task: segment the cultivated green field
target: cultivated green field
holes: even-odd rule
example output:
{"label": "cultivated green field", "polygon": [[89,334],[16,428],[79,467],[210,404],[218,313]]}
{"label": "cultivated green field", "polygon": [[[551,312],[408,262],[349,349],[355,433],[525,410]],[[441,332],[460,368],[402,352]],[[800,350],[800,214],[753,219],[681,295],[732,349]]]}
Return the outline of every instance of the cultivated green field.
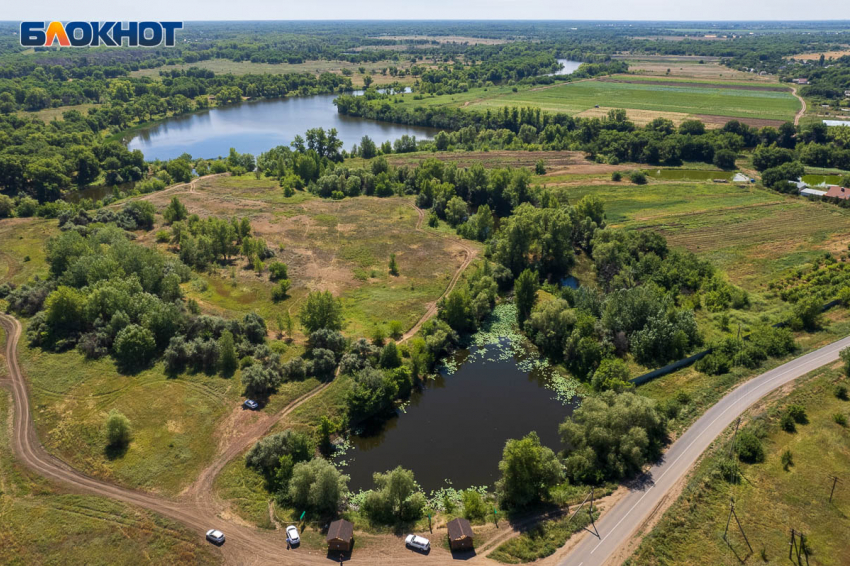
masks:
{"label": "cultivated green field", "polygon": [[[801,564],[840,566],[850,564],[847,543],[850,533],[850,490],[840,483],[831,504],[829,500],[831,484],[830,475],[836,474],[843,478],[850,467],[850,435],[848,429],[835,421],[835,414],[850,418],[850,402],[837,398],[834,393],[836,384],[848,385],[847,380],[838,369],[822,368],[808,377],[790,394],[784,389],[775,393],[744,421],[758,421],[766,434],[763,440],[765,459],[763,463],[739,464],[743,479],[735,485],[722,480],[717,470],[720,458],[728,454],[731,430],[715,444],[697,467],[681,496],[665,514],[653,531],[645,539],[627,565],[653,566],[683,564],[694,566],[729,566],[741,564],[748,555],[747,563],[789,564],[788,556],[791,528],[805,534],[811,553]],[[784,432],[779,425],[780,418],[790,404],[804,406],[809,424],[798,424],[794,433]],[[735,510],[752,548],[751,553],[733,517],[727,542],[722,538],[729,514],[730,498],[735,499]],[[780,458],[786,450],[790,452],[792,463],[785,467]]]}
{"label": "cultivated green field", "polygon": [[753,186],[738,187],[732,184],[673,182],[654,182],[641,186],[626,182],[559,186],[559,182],[566,183],[571,179],[566,176],[544,176],[540,181],[574,203],[587,194],[595,194],[602,198],[609,221],[616,225],[640,229],[653,229],[665,235],[671,245],[683,247],[711,261],[726,272],[735,283],[751,291],[760,291],[779,274],[791,267],[807,262],[827,250],[844,252],[850,231],[850,213],[835,206],[780,194]]}
{"label": "cultivated green field", "polygon": [[658,85],[649,80],[644,84],[623,83],[588,80],[547,87],[519,88],[515,93],[511,87],[503,87],[484,89],[471,89],[466,93],[425,98],[421,100],[413,100],[413,94],[403,95],[404,103],[415,106],[454,106],[474,110],[496,109],[505,106],[538,107],[546,111],[578,114],[598,106],[609,108],[619,108],[668,113],[777,120],[790,120],[799,109],[799,102],[788,92],[719,88],[696,86]]}

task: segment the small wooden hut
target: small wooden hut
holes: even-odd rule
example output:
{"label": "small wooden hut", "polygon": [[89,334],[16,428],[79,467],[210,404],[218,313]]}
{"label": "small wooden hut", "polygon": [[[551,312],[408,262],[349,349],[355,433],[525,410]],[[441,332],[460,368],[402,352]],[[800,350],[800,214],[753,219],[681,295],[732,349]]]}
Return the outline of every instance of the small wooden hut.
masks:
{"label": "small wooden hut", "polygon": [[343,519],[331,522],[326,539],[328,546],[328,550],[343,551],[350,551],[352,547],[353,537],[353,524]]}
{"label": "small wooden hut", "polygon": [[463,518],[457,518],[447,523],[449,543],[451,550],[471,550],[473,547],[473,542],[474,534],[469,521]]}

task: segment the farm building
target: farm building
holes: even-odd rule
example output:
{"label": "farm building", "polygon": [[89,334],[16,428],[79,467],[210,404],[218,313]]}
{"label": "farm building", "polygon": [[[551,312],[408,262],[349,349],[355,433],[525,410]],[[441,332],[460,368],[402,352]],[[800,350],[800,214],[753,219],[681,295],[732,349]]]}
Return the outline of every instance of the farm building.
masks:
{"label": "farm building", "polygon": [[850,126],[850,121],[834,120],[823,120],[823,123],[828,127]]}
{"label": "farm building", "polygon": [[811,198],[822,197],[826,195],[826,191],[823,191],[815,189],[807,188],[803,188],[800,192],[801,196],[809,197]]}
{"label": "farm building", "polygon": [[469,550],[473,548],[473,542],[474,534],[469,521],[463,518],[457,518],[447,523],[449,543],[451,550]]}
{"label": "farm building", "polygon": [[808,79],[804,78],[799,78],[797,79],[793,79],[792,82],[797,84],[800,85],[807,85],[808,83]]}
{"label": "farm building", "polygon": [[831,198],[836,198],[844,200],[850,199],[850,189],[843,188],[837,185],[829,185],[827,190],[824,196]]}
{"label": "farm building", "polygon": [[328,550],[345,551],[351,551],[353,540],[353,524],[343,519],[331,522],[326,539],[328,546]]}

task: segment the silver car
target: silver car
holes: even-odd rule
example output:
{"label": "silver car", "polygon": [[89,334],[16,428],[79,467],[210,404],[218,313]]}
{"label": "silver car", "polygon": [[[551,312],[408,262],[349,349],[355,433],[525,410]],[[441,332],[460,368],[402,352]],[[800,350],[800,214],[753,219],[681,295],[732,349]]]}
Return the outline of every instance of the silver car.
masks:
{"label": "silver car", "polygon": [[288,542],[293,546],[296,546],[300,544],[300,537],[297,528],[293,525],[291,525],[286,528],[286,534]]}
{"label": "silver car", "polygon": [[426,538],[411,534],[406,537],[405,542],[407,547],[425,552],[428,552],[430,549],[430,541]]}

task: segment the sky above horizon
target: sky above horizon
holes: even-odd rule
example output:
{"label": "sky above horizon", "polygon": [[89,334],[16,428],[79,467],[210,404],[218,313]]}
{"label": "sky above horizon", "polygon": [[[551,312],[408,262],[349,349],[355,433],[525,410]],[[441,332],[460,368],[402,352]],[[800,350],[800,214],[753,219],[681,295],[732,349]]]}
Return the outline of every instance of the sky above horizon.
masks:
{"label": "sky above horizon", "polygon": [[716,21],[767,20],[834,20],[847,19],[847,3],[841,0],[814,0],[802,6],[797,0],[762,0],[758,1],[716,0],[710,2],[693,0],[596,0],[592,2],[574,2],[567,0],[433,0],[425,2],[397,0],[323,0],[316,2],[281,0],[139,0],[85,0],[73,2],[66,0],[33,0],[26,2],[7,2],[0,19],[37,21],[44,20],[123,20],[195,21],[202,20],[275,20],[414,19],[599,20],[710,20]]}

